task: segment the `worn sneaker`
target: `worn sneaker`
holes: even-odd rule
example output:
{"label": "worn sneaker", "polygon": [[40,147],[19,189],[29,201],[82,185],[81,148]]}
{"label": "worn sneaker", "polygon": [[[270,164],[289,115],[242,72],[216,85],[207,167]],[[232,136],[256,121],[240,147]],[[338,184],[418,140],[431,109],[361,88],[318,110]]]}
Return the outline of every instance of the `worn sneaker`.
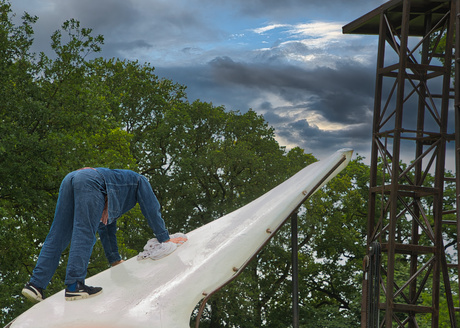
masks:
{"label": "worn sneaker", "polygon": [[27,282],[22,290],[22,294],[29,300],[35,303],[37,303],[43,301],[44,297],[43,296],[43,289],[35,286],[33,285],[29,282]]}
{"label": "worn sneaker", "polygon": [[102,293],[102,288],[100,287],[96,287],[88,286],[83,283],[79,282],[77,282],[76,290],[74,291],[69,291],[66,287],[65,294],[65,300],[70,301],[88,298],[95,296],[96,296]]}

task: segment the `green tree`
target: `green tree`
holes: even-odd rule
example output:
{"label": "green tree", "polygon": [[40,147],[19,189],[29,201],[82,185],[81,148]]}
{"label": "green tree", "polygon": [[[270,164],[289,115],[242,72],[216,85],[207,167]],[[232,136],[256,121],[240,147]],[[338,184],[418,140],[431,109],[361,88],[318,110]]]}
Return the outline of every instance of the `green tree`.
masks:
{"label": "green tree", "polygon": [[[107,92],[105,87],[95,82],[88,73],[88,62],[83,58],[93,51],[97,51],[103,37],[92,38],[90,30],[80,28],[76,21],[65,22],[61,30],[52,36],[52,46],[57,56],[53,60],[40,53],[39,59],[29,51],[33,40],[33,23],[38,19],[25,13],[22,25],[16,27],[11,21],[12,15],[10,5],[1,0],[0,43],[0,95],[2,99],[0,110],[0,212],[0,274],[1,324],[6,323],[30,306],[18,295],[23,285],[28,279],[33,268],[41,245],[45,238],[52,221],[60,182],[66,173],[83,166],[106,166],[127,167],[136,165],[129,148],[130,136],[116,121],[110,118],[105,96]],[[62,288],[62,280],[64,268],[60,268],[50,286],[48,293],[52,293]],[[62,44],[62,33],[67,33],[69,42]]]}
{"label": "green tree", "polygon": [[[369,169],[359,156],[346,169],[305,203],[299,212],[299,278],[301,327],[353,327],[359,325],[360,317],[362,259],[365,253],[365,228],[366,224]],[[244,327],[289,327],[292,323],[292,300],[290,226],[288,222],[243,272],[240,277],[210,299],[210,306],[204,312],[200,327],[240,327],[244,322]],[[316,159],[310,155],[305,155],[301,149],[293,149],[285,155],[290,164],[289,176]]]}
{"label": "green tree", "polygon": [[[188,232],[244,205],[266,192],[316,159],[298,147],[287,151],[276,142],[274,129],[261,116],[251,110],[244,113],[201,101],[187,102],[185,87],[166,79],[159,79],[151,65],[133,61],[97,58],[90,60],[89,55],[99,51],[103,43],[102,36],[93,37],[90,29],[81,28],[77,20],[68,20],[51,37],[54,58],[30,53],[36,17],[25,14],[21,26],[11,24],[11,6],[4,0],[0,0],[2,11],[0,30],[0,95],[3,99],[0,116],[0,275],[1,325],[6,323],[29,307],[18,294],[31,272],[52,220],[60,182],[67,172],[85,166],[102,166],[133,169],[147,176],[162,205],[165,220],[170,231]],[[353,327],[358,322],[361,284],[359,274],[364,253],[368,170],[359,156],[336,178],[304,204],[299,214],[300,238],[301,315],[303,327],[338,327],[345,322]],[[286,225],[251,263],[237,280],[213,297],[202,319],[202,327],[272,327],[290,326],[290,225]],[[133,257],[153,234],[136,207],[120,219],[118,235],[121,253],[126,258]],[[107,267],[100,243],[95,246],[88,271],[91,276]],[[65,267],[61,265],[46,293],[53,293],[62,288]]]}

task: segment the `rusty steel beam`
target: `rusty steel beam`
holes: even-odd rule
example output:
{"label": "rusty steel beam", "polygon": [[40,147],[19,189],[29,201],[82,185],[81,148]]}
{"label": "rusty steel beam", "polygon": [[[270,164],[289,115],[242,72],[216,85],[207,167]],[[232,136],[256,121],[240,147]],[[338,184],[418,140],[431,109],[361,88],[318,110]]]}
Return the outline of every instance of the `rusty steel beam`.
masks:
{"label": "rusty steel beam", "polygon": [[[459,196],[460,192],[460,51],[456,51],[460,49],[460,0],[455,0],[456,10],[455,35],[457,36],[455,39],[455,82],[454,86],[455,98],[454,108],[455,122],[455,158],[456,180],[456,203],[457,205],[456,210],[457,232],[457,250],[460,249],[460,210],[459,206],[460,200]],[[460,252],[457,252],[457,272],[460,272]],[[458,294],[460,295],[460,284],[459,286]]]}
{"label": "rusty steel beam", "polygon": [[405,95],[405,84],[407,60],[407,54],[406,50],[408,46],[410,14],[410,0],[403,0],[400,41],[399,62],[397,78],[396,101],[394,131],[393,141],[391,175],[391,183],[389,199],[390,203],[389,217],[387,262],[386,288],[385,303],[385,314],[384,319],[386,328],[393,328],[394,299],[393,295],[395,267],[395,257],[396,229],[398,209],[399,175],[400,173],[399,168],[401,144],[400,138],[403,121],[403,111]]}
{"label": "rusty steel beam", "polygon": [[[451,66],[453,49],[460,49],[460,37],[455,40],[457,46],[453,48],[454,31],[460,36],[459,0],[392,0],[342,28],[345,34],[379,34],[376,75],[371,157],[367,233],[368,254],[364,262],[364,271],[361,327],[405,327],[418,328],[417,317],[422,314],[430,315],[432,328],[440,327],[440,291],[445,291],[451,327],[456,327],[455,313],[459,308],[455,309],[449,274],[453,267],[460,273],[460,251],[457,264],[448,263],[443,238],[444,227],[457,225],[457,249],[460,249],[460,210],[443,209],[447,141],[455,140],[456,173],[460,173],[460,55],[455,52],[456,65],[455,90],[451,86]],[[375,273],[381,280],[380,301],[371,300],[372,291],[369,286],[370,274],[370,245],[376,242],[380,243],[383,259],[380,272]],[[447,133],[450,99],[455,99],[455,133]],[[403,281],[395,276],[396,264],[401,259],[407,262],[408,277]],[[408,152],[404,148],[409,142],[414,149],[414,158],[408,164],[400,165],[403,148],[406,161]],[[422,305],[420,298],[423,288],[430,288],[432,293],[430,306]],[[410,222],[410,231],[402,231],[408,235],[402,236],[397,226],[403,221]],[[373,322],[376,301],[378,310],[383,311],[383,322]],[[441,91],[434,94],[430,88],[433,79],[441,82]],[[396,53],[397,62],[386,63],[387,49]],[[433,213],[427,214],[423,204],[433,199]],[[438,50],[432,46],[440,43],[441,37],[445,38],[445,48]],[[443,220],[443,215],[456,214],[456,220]],[[429,172],[434,178],[434,184],[427,186]],[[455,184],[460,191],[460,176],[456,174]],[[407,122],[406,112],[411,113],[412,122]],[[415,106],[410,99],[417,101]],[[457,191],[457,204],[460,199]]]}

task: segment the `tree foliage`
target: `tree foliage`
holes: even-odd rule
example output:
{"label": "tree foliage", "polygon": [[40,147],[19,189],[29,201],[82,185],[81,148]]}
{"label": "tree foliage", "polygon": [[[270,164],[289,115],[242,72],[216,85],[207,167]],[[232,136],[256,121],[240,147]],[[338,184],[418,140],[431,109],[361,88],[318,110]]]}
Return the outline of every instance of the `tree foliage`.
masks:
{"label": "tree foliage", "polygon": [[[110,117],[109,106],[105,100],[106,88],[93,80],[88,71],[89,63],[82,58],[90,52],[98,49],[103,37],[92,38],[90,30],[80,29],[77,22],[70,21],[63,24],[62,31],[69,34],[69,42],[61,44],[61,33],[54,33],[52,46],[56,54],[56,59],[47,58],[44,54],[36,56],[29,51],[33,40],[32,24],[38,19],[25,13],[22,25],[16,27],[11,21],[12,15],[9,3],[1,1],[0,36],[0,95],[2,100],[0,114],[0,265],[0,294],[3,324],[29,307],[19,295],[23,283],[28,280],[53,218],[59,184],[66,173],[84,166],[105,166],[124,167],[135,166],[135,161],[129,149],[131,136],[124,130],[122,125]],[[61,266],[50,286],[48,293],[52,293],[62,288],[62,279],[65,267]],[[61,260],[66,261],[66,253]]]}
{"label": "tree foliage", "polygon": [[[262,116],[251,110],[240,112],[197,100],[189,103],[185,86],[158,77],[151,65],[126,60],[94,58],[103,45],[103,36],[92,36],[92,29],[82,28],[77,20],[66,21],[51,37],[52,58],[29,51],[33,42],[33,25],[38,18],[27,14],[23,14],[21,26],[12,24],[12,13],[8,1],[0,0],[1,13],[0,28],[0,174],[0,324],[5,324],[30,307],[19,294],[30,275],[52,220],[60,182],[67,172],[86,166],[134,169],[148,177],[159,200],[168,229],[172,232],[188,232],[240,207],[253,200],[317,159],[298,147],[287,151],[276,142],[274,129],[268,125]],[[299,213],[300,308],[301,328],[359,326],[362,259],[365,253],[365,239],[369,170],[359,155],[344,171],[305,203]],[[238,278],[211,299],[201,319],[201,327],[288,327],[291,323],[291,261],[290,228],[288,223],[255,258]],[[122,256],[127,259],[137,254],[152,233],[137,207],[119,219],[118,239]],[[96,243],[87,274],[93,275],[107,268],[102,246]],[[64,251],[61,264],[46,292],[52,294],[63,288],[67,255]],[[191,318],[192,324],[196,318],[196,310]]]}

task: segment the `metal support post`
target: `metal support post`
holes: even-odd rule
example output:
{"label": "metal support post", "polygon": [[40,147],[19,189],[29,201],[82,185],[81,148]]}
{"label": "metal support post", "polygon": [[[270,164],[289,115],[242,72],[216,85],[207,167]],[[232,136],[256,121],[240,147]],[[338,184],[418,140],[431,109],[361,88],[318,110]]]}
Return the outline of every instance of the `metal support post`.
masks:
{"label": "metal support post", "polygon": [[291,232],[292,254],[292,285],[293,289],[292,294],[293,318],[293,328],[299,328],[299,297],[298,288],[299,290],[298,283],[298,216],[296,211],[291,217]]}

